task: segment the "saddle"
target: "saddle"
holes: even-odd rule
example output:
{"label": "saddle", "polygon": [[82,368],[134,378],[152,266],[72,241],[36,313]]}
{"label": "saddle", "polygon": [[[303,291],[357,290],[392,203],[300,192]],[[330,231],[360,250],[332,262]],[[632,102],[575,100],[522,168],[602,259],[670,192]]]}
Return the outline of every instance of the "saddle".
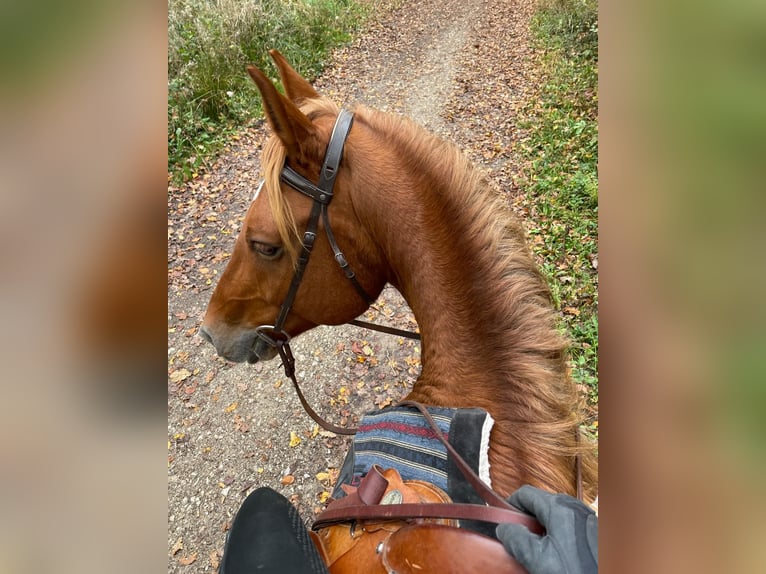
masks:
{"label": "saddle", "polygon": [[[333,500],[314,522],[310,536],[331,574],[408,574],[441,574],[488,571],[503,574],[526,574],[526,570],[508,554],[500,542],[493,538],[459,526],[462,521],[478,521],[486,523],[520,523],[539,535],[545,531],[534,518],[515,509],[486,485],[462,459],[441,434],[433,421],[428,421],[444,441],[459,469],[486,504],[454,503],[441,488],[422,480],[403,480],[397,470],[374,465],[357,486],[341,485],[346,496]],[[427,419],[431,419],[427,410],[417,403],[402,403],[417,407]]]}
{"label": "saddle", "polygon": [[526,574],[526,570],[508,554],[500,542],[493,538],[459,527],[458,517],[480,520],[523,522],[533,530],[542,531],[534,520],[517,512],[477,505],[454,504],[443,490],[427,482],[414,480],[403,481],[396,470],[373,467],[358,487],[342,486],[348,496],[335,501],[317,518],[310,535],[331,574],[386,574],[392,572],[399,574],[442,574],[486,571],[502,574]]}

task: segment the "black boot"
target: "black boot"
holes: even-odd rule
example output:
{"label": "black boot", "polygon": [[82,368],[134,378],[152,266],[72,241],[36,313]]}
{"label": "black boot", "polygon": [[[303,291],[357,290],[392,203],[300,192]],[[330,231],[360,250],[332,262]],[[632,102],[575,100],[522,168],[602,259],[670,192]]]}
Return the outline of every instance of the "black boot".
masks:
{"label": "black boot", "polygon": [[310,538],[307,530],[296,509],[282,496],[270,488],[262,487],[251,493],[242,504],[228,534],[220,568],[220,574],[270,574],[274,573],[303,574],[329,574]]}

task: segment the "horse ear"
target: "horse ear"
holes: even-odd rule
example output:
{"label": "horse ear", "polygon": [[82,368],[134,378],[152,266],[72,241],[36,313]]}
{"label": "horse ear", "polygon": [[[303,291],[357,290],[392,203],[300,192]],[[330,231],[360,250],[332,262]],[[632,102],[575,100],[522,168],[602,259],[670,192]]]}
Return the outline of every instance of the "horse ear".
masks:
{"label": "horse ear", "polygon": [[260,69],[248,65],[247,70],[260,92],[263,100],[265,114],[273,130],[286,147],[288,157],[297,158],[301,156],[301,144],[314,134],[314,128],[311,122],[297,107],[293,102],[281,94]]}
{"label": "horse ear", "polygon": [[280,52],[275,49],[268,51],[277,66],[287,96],[294,102],[298,103],[300,100],[321,97],[307,81],[294,70]]}

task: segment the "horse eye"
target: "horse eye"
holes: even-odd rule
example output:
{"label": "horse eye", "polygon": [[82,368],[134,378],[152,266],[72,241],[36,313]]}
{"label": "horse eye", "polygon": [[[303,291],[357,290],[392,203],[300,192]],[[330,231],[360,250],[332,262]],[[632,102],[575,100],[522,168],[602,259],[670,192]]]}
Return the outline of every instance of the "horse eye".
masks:
{"label": "horse eye", "polygon": [[281,256],[282,252],[283,251],[281,247],[257,241],[251,241],[251,246],[254,251],[261,256],[267,259],[271,260],[276,259]]}

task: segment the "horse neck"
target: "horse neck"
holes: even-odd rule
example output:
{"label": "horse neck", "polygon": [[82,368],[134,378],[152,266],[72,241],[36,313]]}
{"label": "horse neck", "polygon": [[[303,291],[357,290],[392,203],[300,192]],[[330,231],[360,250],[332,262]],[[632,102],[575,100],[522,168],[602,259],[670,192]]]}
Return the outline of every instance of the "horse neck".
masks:
{"label": "horse neck", "polygon": [[[497,396],[488,381],[496,381],[499,387],[508,387],[509,359],[523,369],[520,354],[563,355],[563,345],[557,333],[547,284],[538,271],[526,246],[523,229],[513,215],[494,198],[485,181],[475,174],[461,155],[446,144],[439,145],[431,138],[423,135],[424,143],[418,148],[417,137],[385,146],[371,145],[375,157],[358,157],[356,171],[362,178],[353,185],[362,192],[353,196],[354,209],[366,233],[383,253],[388,279],[404,296],[414,313],[422,334],[422,373],[419,384],[445,387],[459,375],[466,383],[477,378],[490,395]],[[389,166],[388,174],[377,176],[372,171],[378,165]],[[516,381],[519,385],[525,377],[519,372]],[[563,360],[558,367],[564,372]]]}
{"label": "horse neck", "polygon": [[[459,407],[477,406],[489,411],[496,420],[494,464],[506,469],[513,464],[515,470],[498,481],[499,492],[507,492],[525,482],[560,491],[572,491],[572,457],[560,455],[574,444],[572,409],[578,400],[566,375],[565,347],[557,331],[547,286],[526,247],[522,228],[509,213],[495,204],[479,179],[462,171],[470,169],[462,158],[448,147],[435,150],[448,155],[434,160],[432,142],[419,149],[412,139],[385,146],[373,145],[375,157],[358,157],[358,172],[365,175],[354,187],[364,191],[354,198],[354,208],[368,234],[379,247],[388,263],[388,279],[403,294],[414,313],[422,335],[421,355],[422,371],[409,398],[426,403]],[[376,177],[371,166],[389,166],[394,178]]]}

